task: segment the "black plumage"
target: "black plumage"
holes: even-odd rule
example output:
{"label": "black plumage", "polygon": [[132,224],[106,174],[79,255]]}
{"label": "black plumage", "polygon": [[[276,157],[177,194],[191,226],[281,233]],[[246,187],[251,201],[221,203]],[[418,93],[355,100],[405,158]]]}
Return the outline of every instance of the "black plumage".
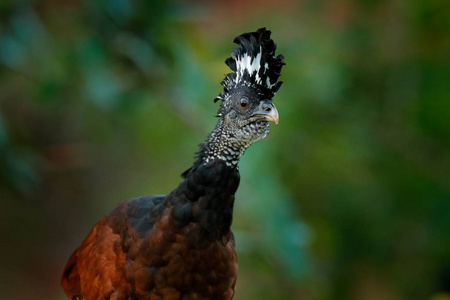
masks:
{"label": "black plumage", "polygon": [[145,196],[128,200],[120,204],[97,223],[84,241],[73,253],[66,266],[62,279],[62,286],[70,298],[97,299],[229,299],[233,297],[236,280],[237,265],[233,234],[230,229],[236,192],[240,179],[238,168],[239,158],[251,144],[267,136],[270,122],[278,123],[278,113],[271,100],[282,83],[278,81],[283,61],[283,56],[275,56],[276,45],[270,38],[270,32],[262,28],[255,32],[243,34],[234,40],[239,46],[225,62],[235,72],[226,75],[223,81],[224,91],[215,99],[222,101],[218,114],[219,119],[216,126],[202,145],[193,166],[182,174],[184,180],[168,195]]}

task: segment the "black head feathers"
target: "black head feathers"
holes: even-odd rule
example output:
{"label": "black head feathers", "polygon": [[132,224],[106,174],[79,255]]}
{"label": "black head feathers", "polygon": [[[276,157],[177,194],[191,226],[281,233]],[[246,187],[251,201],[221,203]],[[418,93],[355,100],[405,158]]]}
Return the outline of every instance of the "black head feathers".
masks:
{"label": "black head feathers", "polygon": [[268,99],[272,99],[275,94],[281,86],[282,82],[278,81],[282,66],[286,64],[283,61],[284,57],[281,55],[275,56],[276,45],[272,39],[270,39],[271,31],[261,28],[255,32],[245,33],[235,38],[234,42],[239,46],[232,52],[231,57],[227,58],[225,62],[234,73],[228,73],[221,83],[224,87],[224,93],[222,93],[214,100],[225,100],[227,94],[233,89],[241,85],[255,88],[259,96]]}

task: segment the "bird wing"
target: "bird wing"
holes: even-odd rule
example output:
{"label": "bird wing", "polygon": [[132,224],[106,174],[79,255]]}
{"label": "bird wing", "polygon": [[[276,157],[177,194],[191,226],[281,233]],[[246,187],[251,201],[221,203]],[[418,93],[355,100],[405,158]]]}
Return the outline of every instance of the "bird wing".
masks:
{"label": "bird wing", "polygon": [[114,295],[118,299],[128,299],[129,295],[133,293],[134,278],[123,278],[129,275],[125,272],[128,261],[133,258],[139,252],[137,240],[143,240],[144,235],[148,236],[152,234],[152,228],[162,206],[164,195],[144,196],[128,200],[122,203],[96,223],[91,231],[83,242],[74,252],[70,258],[64,270],[61,284],[67,295],[71,297],[82,295],[87,299],[108,299]]}

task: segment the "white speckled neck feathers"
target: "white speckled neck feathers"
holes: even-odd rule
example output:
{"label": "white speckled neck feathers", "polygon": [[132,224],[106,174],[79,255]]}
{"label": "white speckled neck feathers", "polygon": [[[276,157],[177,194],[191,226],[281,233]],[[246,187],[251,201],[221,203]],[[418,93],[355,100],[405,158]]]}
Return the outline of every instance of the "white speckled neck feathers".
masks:
{"label": "white speckled neck feathers", "polygon": [[[208,163],[215,160],[220,160],[225,162],[227,166],[238,167],[238,163],[240,158],[248,147],[255,142],[266,137],[268,134],[268,124],[265,122],[251,124],[242,129],[244,138],[242,136],[236,137],[234,133],[227,129],[222,119],[220,119],[217,124],[215,129],[210,134],[207,140],[203,145],[200,155],[203,163]],[[264,131],[265,133],[261,135],[255,135],[254,132],[259,132]]]}

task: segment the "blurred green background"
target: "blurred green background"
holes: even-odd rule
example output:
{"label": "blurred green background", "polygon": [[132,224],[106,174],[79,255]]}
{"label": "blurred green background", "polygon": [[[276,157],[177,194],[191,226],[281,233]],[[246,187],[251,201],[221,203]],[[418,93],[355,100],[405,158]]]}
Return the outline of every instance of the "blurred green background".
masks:
{"label": "blurred green background", "polygon": [[58,284],[65,262],[96,221],[121,201],[138,195],[168,193],[181,181],[180,174],[190,166],[198,146],[213,127],[218,106],[213,100],[223,88],[218,84],[228,70],[224,62],[232,50],[235,35],[265,27],[273,31],[272,35],[287,64],[280,79],[285,83],[274,99],[280,114],[280,125],[271,126],[271,137],[251,147],[241,161],[241,184],[237,197],[233,229],[235,233],[240,266],[235,299],[440,299],[450,299],[450,26],[449,1],[356,1],[352,0],[320,1],[244,1],[44,0],[0,1],[0,290],[3,299],[66,299]]}

